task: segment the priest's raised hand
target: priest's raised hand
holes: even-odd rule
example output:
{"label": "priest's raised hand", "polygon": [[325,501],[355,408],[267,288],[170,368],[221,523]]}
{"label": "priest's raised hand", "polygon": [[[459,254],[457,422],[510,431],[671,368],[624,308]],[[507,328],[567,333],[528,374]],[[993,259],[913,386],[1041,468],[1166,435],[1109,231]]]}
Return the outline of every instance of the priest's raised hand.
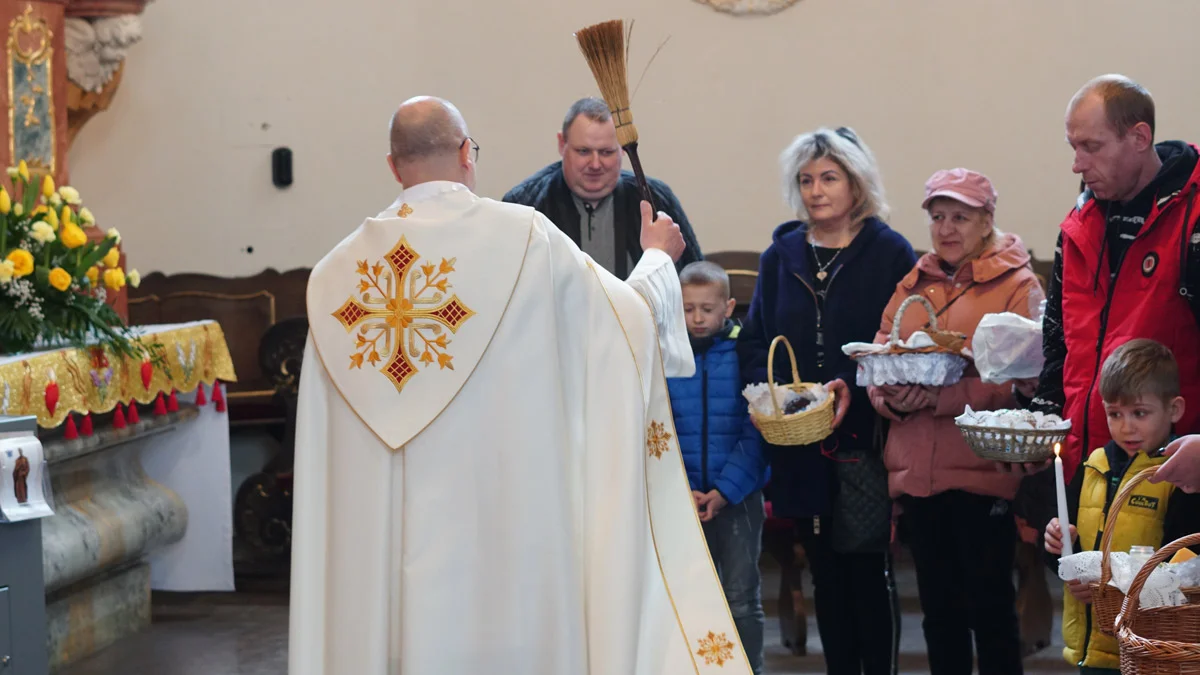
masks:
{"label": "priest's raised hand", "polygon": [[643,250],[657,249],[666,252],[671,258],[673,262],[678,262],[687,247],[679,226],[665,213],[660,211],[656,219],[654,218],[651,205],[644,199],[641,203],[641,215],[642,219],[640,241]]}

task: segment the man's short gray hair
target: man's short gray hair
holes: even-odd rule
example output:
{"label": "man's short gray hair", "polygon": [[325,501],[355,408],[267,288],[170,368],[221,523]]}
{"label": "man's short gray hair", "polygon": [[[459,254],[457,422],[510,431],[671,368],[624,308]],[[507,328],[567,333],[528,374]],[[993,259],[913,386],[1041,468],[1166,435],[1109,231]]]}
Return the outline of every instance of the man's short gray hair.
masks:
{"label": "man's short gray hair", "polygon": [[578,100],[571,105],[564,118],[562,128],[562,133],[565,138],[571,125],[581,115],[595,122],[606,122],[611,120],[611,112],[608,105],[603,99],[595,97],[587,97]]}
{"label": "man's short gray hair", "polygon": [[859,139],[853,130],[847,127],[841,127],[835,130],[824,128],[796,137],[780,156],[784,198],[800,220],[808,221],[809,215],[803,201],[799,181],[799,174],[804,167],[816,160],[828,157],[840,166],[846,173],[850,182],[854,199],[854,205],[851,211],[852,222],[857,223],[870,217],[886,219],[889,213],[877,163],[869,148]]}

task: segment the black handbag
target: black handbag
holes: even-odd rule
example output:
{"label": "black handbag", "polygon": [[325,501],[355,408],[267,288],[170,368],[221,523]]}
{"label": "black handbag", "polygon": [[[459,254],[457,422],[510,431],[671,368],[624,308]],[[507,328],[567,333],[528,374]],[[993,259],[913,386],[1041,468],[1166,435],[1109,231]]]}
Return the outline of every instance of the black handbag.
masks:
{"label": "black handbag", "polygon": [[839,553],[883,553],[889,550],[892,534],[892,503],[888,489],[888,473],[883,460],[883,450],[886,433],[883,420],[877,420],[872,447],[864,449],[838,449],[825,453],[833,462],[837,485],[832,507],[831,537],[834,550]]}

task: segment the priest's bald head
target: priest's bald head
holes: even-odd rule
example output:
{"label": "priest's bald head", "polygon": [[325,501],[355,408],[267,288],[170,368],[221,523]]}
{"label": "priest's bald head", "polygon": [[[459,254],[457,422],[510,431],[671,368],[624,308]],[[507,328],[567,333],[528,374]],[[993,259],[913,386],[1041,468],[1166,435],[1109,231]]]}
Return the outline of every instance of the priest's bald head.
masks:
{"label": "priest's bald head", "polygon": [[392,118],[390,126],[390,150],[388,164],[397,180],[406,187],[437,180],[460,182],[474,191],[475,183],[475,161],[479,148],[469,136],[466,123],[458,109],[448,101],[435,97],[421,96],[412,98],[401,104]]}

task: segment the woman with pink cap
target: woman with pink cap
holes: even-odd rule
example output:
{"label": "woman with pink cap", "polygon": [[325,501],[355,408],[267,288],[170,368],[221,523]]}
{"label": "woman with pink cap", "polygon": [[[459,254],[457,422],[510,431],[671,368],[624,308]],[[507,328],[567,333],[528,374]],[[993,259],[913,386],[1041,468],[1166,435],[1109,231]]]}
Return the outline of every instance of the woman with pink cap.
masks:
{"label": "woman with pink cap", "polygon": [[[892,422],[885,450],[890,494],[903,508],[902,523],[915,561],[931,675],[970,674],[976,650],[980,675],[1022,673],[1020,637],[1012,576],[1017,535],[1012,505],[1022,475],[997,472],[994,463],[977,457],[968,447],[953,421],[968,405],[981,411],[1015,407],[1013,384],[987,385],[970,366],[959,382],[945,387],[889,386],[868,388],[873,407]],[[986,175],[960,168],[936,172],[927,182],[923,207],[927,211],[933,248],[899,284],[883,316],[876,342],[887,342],[899,304],[912,294],[926,297],[937,311],[939,328],[972,336],[984,314],[1007,312],[1034,317],[1044,295],[1019,237],[1000,232],[995,223],[997,194]],[[922,311],[905,312],[900,329],[901,340],[924,328],[929,318]]]}

